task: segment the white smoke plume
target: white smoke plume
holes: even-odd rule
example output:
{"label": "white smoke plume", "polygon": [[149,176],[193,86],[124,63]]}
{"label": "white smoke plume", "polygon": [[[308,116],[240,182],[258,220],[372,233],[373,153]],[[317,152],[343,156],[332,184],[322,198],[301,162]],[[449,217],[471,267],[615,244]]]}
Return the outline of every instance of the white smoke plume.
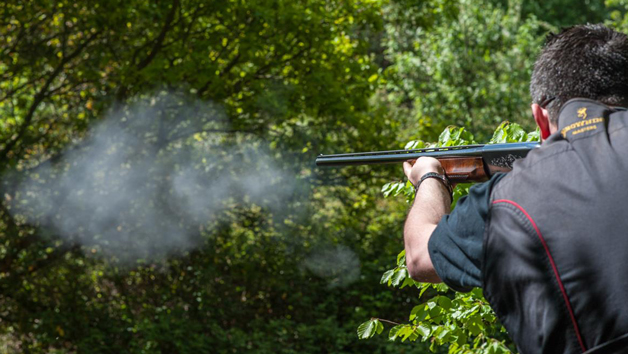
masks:
{"label": "white smoke plume", "polygon": [[347,287],[358,279],[360,275],[360,262],[356,253],[347,247],[339,244],[338,246],[319,249],[312,252],[305,260],[303,264],[308,270],[317,276],[326,280],[329,288],[334,288],[338,287],[343,288]]}
{"label": "white smoke plume", "polygon": [[281,169],[261,141],[223,133],[231,128],[219,107],[175,93],[160,93],[151,97],[137,100],[132,104],[114,109],[80,141],[68,148],[58,160],[45,162],[20,176],[12,193],[11,209],[13,213],[67,241],[80,244],[96,253],[114,257],[124,262],[158,258],[192,249],[202,242],[200,230],[207,230],[227,208],[239,203],[255,204],[270,208],[281,207],[294,191],[295,176]]}

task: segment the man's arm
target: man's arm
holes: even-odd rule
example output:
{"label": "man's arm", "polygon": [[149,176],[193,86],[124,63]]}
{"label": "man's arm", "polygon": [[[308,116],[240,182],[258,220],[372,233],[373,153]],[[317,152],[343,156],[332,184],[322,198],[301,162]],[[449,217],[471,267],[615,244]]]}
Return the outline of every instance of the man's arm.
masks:
{"label": "man's arm", "polygon": [[[428,178],[422,182],[417,192],[413,205],[408,214],[404,228],[404,237],[406,256],[406,262],[410,276],[416,281],[437,283],[441,281],[434,268],[428,250],[428,242],[432,234],[442,217],[450,212],[450,198],[448,190],[442,182],[433,178]],[[404,162],[404,171],[409,180],[415,186],[422,176],[430,172],[445,173],[439,161],[433,158],[423,157],[416,160],[413,166],[410,162]]]}

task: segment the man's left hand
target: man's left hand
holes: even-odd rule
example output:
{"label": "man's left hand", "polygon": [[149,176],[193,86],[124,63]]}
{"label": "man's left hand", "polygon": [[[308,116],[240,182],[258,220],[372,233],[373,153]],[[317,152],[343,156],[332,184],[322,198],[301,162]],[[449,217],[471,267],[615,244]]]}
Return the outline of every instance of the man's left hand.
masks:
{"label": "man's left hand", "polygon": [[423,175],[430,172],[436,172],[434,173],[444,174],[444,170],[439,160],[429,157],[420,157],[419,159],[412,161],[407,161],[403,163],[404,172],[410,182],[415,186]]}

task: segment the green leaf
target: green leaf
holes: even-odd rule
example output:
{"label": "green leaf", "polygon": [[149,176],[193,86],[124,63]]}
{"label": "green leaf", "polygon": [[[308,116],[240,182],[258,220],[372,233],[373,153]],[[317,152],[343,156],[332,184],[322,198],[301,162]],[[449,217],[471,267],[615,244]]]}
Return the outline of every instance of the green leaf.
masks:
{"label": "green leaf", "polygon": [[416,319],[418,321],[423,321],[425,318],[427,314],[425,310],[425,306],[426,305],[423,304],[416,306],[412,309],[409,319],[411,321]]}
{"label": "green leaf", "polygon": [[450,289],[445,283],[441,283],[439,284],[435,284],[434,287],[438,292],[446,292],[450,291]]}
{"label": "green leaf", "polygon": [[521,127],[521,126],[515,123],[511,123],[509,126],[508,142],[519,142],[524,141],[527,136],[525,132]]}
{"label": "green leaf", "polygon": [[381,191],[384,195],[384,197],[388,197],[391,194],[393,186],[393,183],[388,183],[384,184],[381,190]]}
{"label": "green leaf", "polygon": [[390,331],[389,332],[389,340],[391,340],[393,341],[397,339],[404,328],[408,326],[406,325],[397,325],[393,327],[392,327]]}
{"label": "green leaf", "polygon": [[[501,123],[494,133],[493,136],[489,142],[489,144],[504,143],[510,143],[528,141],[537,141],[534,133],[527,134],[519,124],[506,121]],[[531,138],[530,134],[532,134]]]}
{"label": "green leaf", "polygon": [[540,141],[540,131],[538,127],[537,128],[535,131],[527,133],[527,137],[525,141],[528,142]]}
{"label": "green leaf", "polygon": [[409,142],[405,145],[404,149],[409,150],[414,149],[418,149],[425,148],[425,142],[421,140],[415,140]]}
{"label": "green leaf", "polygon": [[442,341],[446,340],[447,336],[450,334],[450,330],[445,327],[442,326],[437,329],[438,333],[435,334],[436,338],[437,338]]}
{"label": "green leaf", "polygon": [[395,196],[397,196],[403,192],[405,188],[405,182],[399,182],[395,184],[394,195]]}
{"label": "green leaf", "polygon": [[489,144],[505,143],[507,134],[506,132],[506,128],[509,123],[510,122],[502,122],[495,130],[492,137],[489,142]]}
{"label": "green leaf", "polygon": [[405,266],[406,262],[405,254],[405,250],[404,248],[397,256],[397,266]]}
{"label": "green leaf", "polygon": [[455,127],[449,126],[451,127],[447,127],[439,136],[438,140],[439,146],[448,146],[447,144],[451,139],[452,132],[451,130]]}
{"label": "green leaf", "polygon": [[439,306],[445,310],[449,310],[452,306],[452,300],[445,296],[439,296],[437,301]]}
{"label": "green leaf", "polygon": [[451,146],[464,145],[471,144],[475,142],[472,134],[468,132],[463,128],[454,126],[448,126],[440,135],[438,141],[438,146]]}
{"label": "green leaf", "polygon": [[377,324],[376,322],[376,330],[377,334],[381,334],[383,332],[384,328],[383,324],[380,321],[376,320]]}
{"label": "green leaf", "polygon": [[460,331],[456,338],[456,343],[460,346],[466,345],[468,337],[467,336],[463,331]]}
{"label": "green leaf", "polygon": [[391,285],[396,287],[400,285],[404,280],[407,276],[407,269],[405,268],[400,268],[396,269],[393,276],[392,277],[391,281]]}
{"label": "green leaf", "polygon": [[510,353],[510,352],[501,342],[493,341],[488,347],[487,354],[499,354]]}
{"label": "green leaf", "polygon": [[423,340],[425,340],[430,337],[431,329],[430,327],[423,324],[420,324],[416,329],[419,334],[423,337]]}
{"label": "green leaf", "polygon": [[418,334],[414,328],[410,326],[407,326],[399,331],[399,336],[402,337],[402,342],[408,339],[409,337],[411,340],[415,340],[418,336]]}
{"label": "green leaf", "polygon": [[478,315],[474,315],[469,318],[465,324],[465,328],[474,336],[476,336],[480,333],[481,333],[484,326],[481,317]]}
{"label": "green leaf", "polygon": [[363,323],[358,327],[357,332],[359,339],[367,339],[373,337],[375,333],[379,333],[383,330],[383,326],[379,320],[375,319],[372,319]]}
{"label": "green leaf", "polygon": [[404,281],[400,287],[400,289],[402,289],[407,286],[416,286],[417,282],[416,282],[411,278],[409,276],[407,277],[406,277]]}
{"label": "green leaf", "polygon": [[423,295],[428,289],[433,288],[435,286],[429,283],[424,283],[422,284],[421,285],[421,290],[419,294],[419,297],[422,297]]}
{"label": "green leaf", "polygon": [[394,269],[390,270],[389,270],[384,273],[380,281],[380,284],[388,284],[393,275],[395,271]]}

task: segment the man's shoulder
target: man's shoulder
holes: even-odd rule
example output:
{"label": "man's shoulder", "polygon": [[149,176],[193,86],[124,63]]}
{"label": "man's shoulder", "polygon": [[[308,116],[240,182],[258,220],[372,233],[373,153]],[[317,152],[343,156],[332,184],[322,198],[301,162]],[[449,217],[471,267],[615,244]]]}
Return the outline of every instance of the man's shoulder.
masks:
{"label": "man's shoulder", "polygon": [[569,164],[569,160],[574,158],[570,154],[573,150],[572,146],[564,140],[560,140],[558,136],[553,136],[545,143],[540,147],[530,151],[526,158],[515,161],[512,171],[508,173],[496,183],[492,186],[491,195],[491,200],[495,200],[503,192],[513,189],[520,192],[527,193],[524,188],[538,188],[541,180],[546,179],[558,178],[566,173],[565,164]]}

